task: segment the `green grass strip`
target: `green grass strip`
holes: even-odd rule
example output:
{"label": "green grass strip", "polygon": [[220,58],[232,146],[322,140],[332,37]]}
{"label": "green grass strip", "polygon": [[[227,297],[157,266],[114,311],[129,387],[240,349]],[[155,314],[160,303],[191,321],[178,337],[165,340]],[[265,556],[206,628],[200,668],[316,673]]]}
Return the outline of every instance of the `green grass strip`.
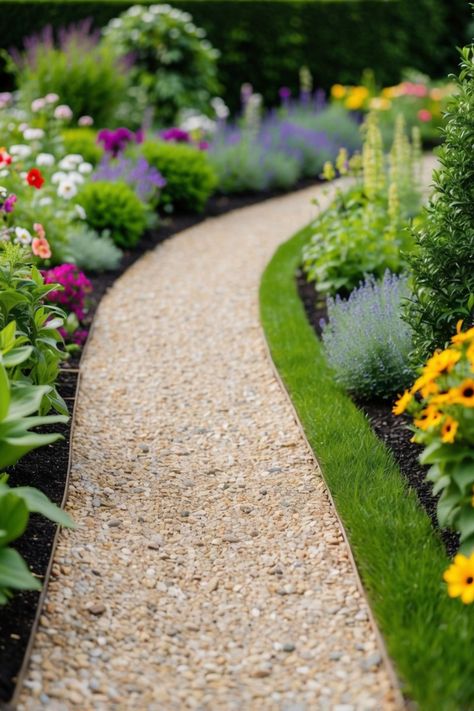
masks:
{"label": "green grass strip", "polygon": [[354,555],[373,610],[407,695],[417,702],[423,711],[466,711],[474,709],[474,607],[449,598],[441,576],[449,562],[439,539],[413,493],[407,486],[390,452],[376,437],[364,415],[335,383],[323,354],[321,345],[307,321],[296,287],[295,272],[299,264],[302,246],[310,235],[307,227],[280,247],[264,273],[260,291],[261,319],[274,362],[291,397],[310,443],[317,457],[349,537]]}

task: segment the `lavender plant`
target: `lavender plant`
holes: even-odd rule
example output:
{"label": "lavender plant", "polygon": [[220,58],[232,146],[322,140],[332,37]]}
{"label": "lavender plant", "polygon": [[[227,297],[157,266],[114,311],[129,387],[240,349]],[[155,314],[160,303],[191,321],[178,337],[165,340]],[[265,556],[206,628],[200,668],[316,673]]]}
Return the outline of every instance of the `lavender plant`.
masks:
{"label": "lavender plant", "polygon": [[160,189],[166,185],[166,181],[161,174],[155,167],[151,166],[145,158],[140,157],[135,160],[120,156],[115,159],[104,157],[92,176],[92,181],[123,182],[130,186],[142,202],[152,204],[157,204]]}
{"label": "lavender plant", "polygon": [[398,277],[387,271],[380,282],[370,275],[345,301],[339,296],[327,299],[328,321],[321,320],[322,336],[326,358],[334,370],[336,381],[350,393],[361,399],[379,398],[386,399],[403,390],[413,382],[413,373],[408,358],[412,345],[413,331],[401,318],[402,302],[410,295],[406,276]]}

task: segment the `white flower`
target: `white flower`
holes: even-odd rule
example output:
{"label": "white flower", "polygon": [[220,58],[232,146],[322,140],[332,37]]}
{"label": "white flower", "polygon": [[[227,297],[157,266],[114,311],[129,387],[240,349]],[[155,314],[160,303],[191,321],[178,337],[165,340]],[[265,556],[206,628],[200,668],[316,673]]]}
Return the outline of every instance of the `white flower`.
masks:
{"label": "white flower", "polygon": [[85,126],[91,126],[95,123],[92,117],[88,115],[82,115],[78,120],[78,125],[82,127]]}
{"label": "white flower", "polygon": [[23,136],[25,140],[38,140],[44,137],[44,131],[40,128],[28,128],[23,132]]}
{"label": "white flower", "polygon": [[142,17],[142,20],[147,23],[150,23],[154,21],[154,17],[152,13],[148,12],[145,12]]}
{"label": "white flower", "polygon": [[15,237],[14,242],[18,244],[27,245],[32,242],[32,237],[28,230],[24,228],[20,227],[15,227]]}
{"label": "white flower", "polygon": [[81,205],[77,204],[74,207],[75,211],[77,215],[80,219],[85,220],[87,216],[85,211],[83,207]]}
{"label": "white flower", "polygon": [[3,187],[5,186],[0,186],[0,198],[4,198],[7,196],[8,192],[7,188]]}
{"label": "white flower", "polygon": [[57,191],[58,196],[68,200],[74,197],[77,193],[77,188],[76,183],[68,178],[65,178],[59,185]]}
{"label": "white flower", "polygon": [[56,103],[59,99],[59,95],[58,95],[55,93],[48,93],[44,98],[47,103]]}
{"label": "white flower", "polygon": [[140,6],[136,5],[134,6],[133,6],[129,9],[127,14],[131,17],[135,17],[140,15],[142,11],[142,9]]}
{"label": "white flower", "polygon": [[39,153],[36,158],[36,163],[38,167],[44,166],[49,167],[55,164],[55,158],[53,154],[47,153]]}
{"label": "white flower", "polygon": [[113,28],[117,28],[121,27],[122,23],[123,22],[119,19],[121,18],[115,18],[110,21],[109,26]]}
{"label": "white flower", "polygon": [[51,178],[51,184],[55,184],[59,183],[68,178],[68,176],[65,172],[61,171],[58,171],[53,174]]}
{"label": "white flower", "polygon": [[37,202],[41,206],[46,206],[51,205],[53,201],[51,197],[47,196],[43,197]]}
{"label": "white flower", "polygon": [[44,98],[38,98],[34,100],[33,100],[31,104],[31,110],[36,113],[36,112],[40,111],[46,106],[46,102]]}
{"label": "white flower", "polygon": [[0,230],[0,240],[1,242],[5,242],[10,241],[10,230],[6,228],[4,228]]}
{"label": "white flower", "polygon": [[28,157],[32,152],[31,147],[23,144],[14,144],[16,145],[10,146],[9,151],[12,157],[20,159]]}
{"label": "white flower", "polygon": [[69,161],[72,163],[77,164],[82,163],[84,157],[80,154],[67,154],[64,158],[64,159]]}
{"label": "white flower", "polygon": [[0,171],[0,177],[6,177],[10,174],[9,173],[8,169],[3,169],[1,170]]}
{"label": "white flower", "polygon": [[87,162],[84,162],[78,166],[78,172],[84,175],[90,174],[93,170],[93,167],[91,163]]}
{"label": "white flower", "polygon": [[72,171],[69,175],[68,177],[70,181],[74,182],[76,184],[83,184],[84,182],[84,178],[80,173],[76,171]]}
{"label": "white flower", "polygon": [[74,161],[69,160],[69,158],[63,158],[58,164],[58,166],[61,170],[66,171],[72,171],[76,169],[76,162]]}
{"label": "white flower", "polygon": [[67,105],[58,105],[54,110],[54,118],[61,120],[70,120],[73,115],[71,108]]}

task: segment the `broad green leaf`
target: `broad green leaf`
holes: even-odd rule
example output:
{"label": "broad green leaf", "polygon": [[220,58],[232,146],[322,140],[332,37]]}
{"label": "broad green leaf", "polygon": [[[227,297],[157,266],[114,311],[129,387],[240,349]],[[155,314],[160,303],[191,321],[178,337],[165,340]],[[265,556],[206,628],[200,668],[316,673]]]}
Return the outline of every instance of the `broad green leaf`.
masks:
{"label": "broad green leaf", "polygon": [[0,442],[0,468],[6,468],[13,465],[22,457],[30,451],[39,447],[51,444],[63,438],[61,434],[47,434],[30,433],[21,437],[7,438]]}
{"label": "broad green leaf", "polygon": [[0,588],[10,588],[20,590],[41,590],[41,585],[37,579],[32,575],[23,559],[18,552],[10,548],[0,549]]}
{"label": "broad green leaf", "polygon": [[74,523],[71,517],[63,510],[48,499],[45,494],[33,487],[16,487],[12,489],[13,493],[22,499],[30,512],[41,514],[54,522],[66,527],[74,528]]}
{"label": "broad green leaf", "polygon": [[17,366],[26,361],[30,357],[33,352],[33,346],[21,346],[12,349],[7,353],[3,355],[3,362],[6,368],[12,368]]}
{"label": "broad green leaf", "polygon": [[0,332],[0,351],[4,352],[9,350],[13,347],[15,343],[16,327],[16,321],[12,321],[4,327]]}
{"label": "broad green leaf", "polygon": [[[16,495],[13,491],[9,492],[0,496],[0,548],[15,540],[21,536],[25,530],[28,522],[28,508],[26,503],[21,497]],[[2,537],[2,530],[4,533]]]}
{"label": "broad green leaf", "polygon": [[470,490],[474,482],[474,459],[464,460],[454,465],[451,472],[452,477],[463,494],[468,486]]}

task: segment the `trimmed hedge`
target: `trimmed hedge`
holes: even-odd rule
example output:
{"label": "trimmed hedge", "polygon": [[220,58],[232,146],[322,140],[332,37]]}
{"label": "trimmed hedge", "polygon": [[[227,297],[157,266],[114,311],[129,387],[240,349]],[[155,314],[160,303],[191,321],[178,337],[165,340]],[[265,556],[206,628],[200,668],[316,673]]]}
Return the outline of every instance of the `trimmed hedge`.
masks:
{"label": "trimmed hedge", "polygon": [[[297,89],[299,67],[308,65],[314,76],[315,85],[327,89],[335,80],[344,83],[358,83],[363,69],[372,68],[378,81],[385,85],[397,82],[404,68],[412,67],[441,78],[458,67],[456,47],[465,43],[471,15],[468,1],[464,0],[345,0],[337,2],[290,0],[169,0],[171,4],[192,14],[195,22],[206,30],[211,43],[222,51],[218,72],[224,97],[234,109],[239,100],[239,90],[243,82],[250,81],[256,90],[262,93],[267,103],[274,103],[279,86],[284,85]],[[2,2],[0,29],[9,46],[21,46],[23,36],[34,33],[48,22],[57,27],[92,16],[96,25],[101,26],[132,4],[129,0],[104,2],[76,0],[49,2],[16,2]]]}

